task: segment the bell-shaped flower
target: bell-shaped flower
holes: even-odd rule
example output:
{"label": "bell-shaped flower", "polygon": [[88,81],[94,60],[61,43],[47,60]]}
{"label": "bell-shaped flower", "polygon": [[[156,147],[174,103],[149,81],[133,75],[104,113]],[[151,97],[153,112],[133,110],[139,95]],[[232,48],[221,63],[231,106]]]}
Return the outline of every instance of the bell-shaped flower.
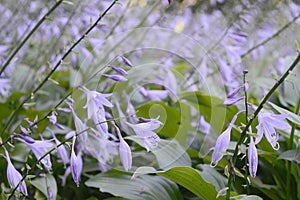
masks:
{"label": "bell-shaped flower", "polygon": [[278,138],[278,135],[275,129],[275,128],[283,130],[289,129],[291,127],[290,126],[287,122],[283,121],[284,119],[288,117],[288,115],[286,114],[282,114],[264,113],[259,113],[258,116],[258,120],[259,124],[256,127],[258,136],[255,141],[255,144],[259,143],[262,138],[264,133],[267,140],[272,146],[276,151],[279,147],[279,143],[277,142]]}
{"label": "bell-shaped flower", "polygon": [[73,179],[77,186],[78,188],[79,184],[82,170],[83,161],[82,163],[81,153],[78,153],[76,156],[74,148],[76,140],[76,136],[73,137],[73,142],[72,146],[70,162],[71,171]]}
{"label": "bell-shaped flower", "polygon": [[28,136],[19,135],[19,137],[16,137],[16,139],[24,143],[31,149],[35,156],[37,160],[41,160],[40,161],[47,170],[50,171],[52,167],[51,159],[49,154],[45,155],[53,146],[53,145],[50,141],[44,140],[35,140],[31,138]]}
{"label": "bell-shaped flower", "polygon": [[157,119],[149,119],[148,121],[144,123],[134,124],[127,123],[134,131],[137,135],[142,141],[147,151],[150,151],[150,147],[154,145],[156,146],[160,141],[160,139],[158,135],[154,132],[152,131],[160,127],[163,124]]}
{"label": "bell-shaped flower", "polygon": [[9,155],[6,149],[4,148],[6,156],[5,157],[7,161],[7,178],[9,183],[11,187],[16,188],[17,186],[17,190],[21,192],[22,194],[26,196],[28,195],[27,190],[27,189],[26,185],[24,181],[21,182],[22,178],[22,176],[15,168],[11,162]]}
{"label": "bell-shaped flower", "polygon": [[119,146],[119,152],[121,161],[123,166],[126,172],[127,171],[132,167],[132,157],[131,150],[129,146],[125,141],[121,135],[119,128],[115,125],[114,126],[116,130],[120,141]]}
{"label": "bell-shaped flower", "polygon": [[214,150],[212,154],[212,157],[211,166],[215,166],[221,160],[223,156],[222,153],[226,152],[226,151],[228,147],[230,142],[231,132],[232,129],[237,118],[238,114],[239,114],[244,111],[240,111],[235,115],[231,121],[231,122],[224,132],[219,136],[216,142],[216,144]]}
{"label": "bell-shaped flower", "polygon": [[250,137],[250,142],[248,150],[248,158],[249,170],[249,174],[253,177],[257,176],[256,175],[258,164],[258,156],[256,147],[253,139],[251,135]]}
{"label": "bell-shaped flower", "polygon": [[61,159],[64,164],[65,167],[68,162],[69,164],[69,158],[68,153],[64,145],[61,144],[61,143],[56,137],[54,133],[51,129],[47,128],[47,130],[51,133],[54,140],[57,146],[57,153],[58,155]]}
{"label": "bell-shaped flower", "polygon": [[113,94],[103,94],[96,91],[92,91],[87,89],[86,87],[82,87],[82,89],[86,95],[87,99],[86,106],[85,104],[84,108],[87,108],[88,117],[89,119],[93,119],[97,113],[97,112],[99,109],[101,107],[105,106],[111,108],[113,107],[112,103],[106,99],[108,97],[112,95]]}
{"label": "bell-shaped flower", "polygon": [[74,120],[74,122],[76,129],[77,132],[80,133],[79,138],[80,142],[84,144],[86,143],[87,139],[86,126],[82,121],[77,115],[73,108],[73,101],[71,98],[70,101],[66,102],[70,109],[72,113]]}
{"label": "bell-shaped flower", "polygon": [[63,125],[59,124],[57,121],[57,112],[53,111],[50,116],[46,117],[49,119],[50,123],[54,125],[59,128],[59,129],[64,130],[64,129]]}

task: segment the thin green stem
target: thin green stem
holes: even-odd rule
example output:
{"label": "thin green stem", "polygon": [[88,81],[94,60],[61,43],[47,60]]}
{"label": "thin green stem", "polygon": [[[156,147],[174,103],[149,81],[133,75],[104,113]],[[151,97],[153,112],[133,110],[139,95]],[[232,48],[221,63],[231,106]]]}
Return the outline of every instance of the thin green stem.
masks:
{"label": "thin green stem", "polygon": [[110,5],[98,18],[92,26],[91,25],[84,34],[69,48],[53,68],[46,76],[36,88],[32,91],[30,95],[29,95],[25,98],[11,115],[8,121],[5,125],[0,135],[2,135],[10,125],[13,119],[17,113],[23,106],[27,101],[31,99],[31,97],[35,95],[39,90],[49,79],[53,73],[54,73],[64,60],[73,50],[91,31],[95,28],[100,21],[108,12],[118,1],[119,0],[114,0]]}
{"label": "thin green stem", "polygon": [[[248,70],[244,70],[243,73],[244,94],[245,113],[245,121],[247,125],[248,122],[248,103],[247,86],[246,75],[248,72]],[[246,158],[248,158],[247,153],[244,158],[245,160],[245,172],[244,177],[246,184],[246,193],[249,194],[250,192],[250,187],[248,179],[248,172],[247,167],[246,167],[248,163],[248,159]]]}
{"label": "thin green stem", "polygon": [[[236,163],[237,158],[239,150],[239,146],[241,145],[245,138],[247,134],[247,130],[248,130],[255,119],[259,113],[262,109],[264,105],[269,99],[276,90],[283,82],[293,69],[296,67],[300,60],[300,54],[299,52],[296,58],[289,68],[287,70],[282,76],[274,85],[270,90],[265,96],[260,103],[255,111],[253,115],[249,120],[242,132],[240,137],[236,145],[232,159],[233,164],[235,165]],[[230,192],[232,188],[232,176],[233,175],[229,174],[228,183],[228,188],[226,196],[226,199],[229,200],[230,198]]]}
{"label": "thin green stem", "polygon": [[2,67],[0,71],[0,76],[8,66],[12,60],[15,56],[28,40],[40,26],[48,17],[63,1],[64,0],[60,0],[42,17],[41,19],[33,28],[17,47],[11,54],[7,60]]}

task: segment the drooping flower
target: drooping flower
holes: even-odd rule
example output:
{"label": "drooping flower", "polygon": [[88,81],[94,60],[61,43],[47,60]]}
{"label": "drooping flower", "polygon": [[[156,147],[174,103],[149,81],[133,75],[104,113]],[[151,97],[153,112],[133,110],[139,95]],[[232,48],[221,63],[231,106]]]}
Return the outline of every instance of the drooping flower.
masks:
{"label": "drooping flower", "polygon": [[249,172],[252,177],[255,177],[256,175],[258,164],[258,156],[256,147],[253,139],[251,135],[250,137],[250,141],[248,151],[248,160],[249,168]]}
{"label": "drooping flower", "polygon": [[121,161],[123,166],[125,170],[126,171],[127,171],[131,168],[132,164],[132,159],[131,150],[129,146],[125,141],[122,136],[118,127],[114,124],[113,124],[116,130],[120,141],[119,146],[119,152]]}
{"label": "drooping flower", "polygon": [[134,130],[134,131],[137,135],[142,141],[144,145],[148,152],[150,151],[151,146],[156,145],[160,142],[160,139],[158,135],[154,132],[152,131],[160,127],[163,124],[157,119],[148,119],[148,121],[143,123],[135,124],[126,123]]}
{"label": "drooping flower", "polygon": [[106,74],[102,74],[102,76],[118,82],[126,82],[127,80],[124,76],[120,75],[114,75]]}
{"label": "drooping flower", "polygon": [[14,188],[18,187],[16,189],[22,193],[24,194],[22,195],[28,196],[27,189],[25,182],[23,180],[20,184],[21,179],[22,181],[22,177],[21,175],[15,168],[11,162],[9,155],[6,149],[4,147],[5,154],[6,154],[5,158],[6,158],[8,164],[7,167],[7,178],[10,185],[11,186]]}
{"label": "drooping flower", "polygon": [[273,149],[277,150],[279,147],[279,143],[277,142],[278,138],[278,135],[275,129],[275,128],[283,130],[289,129],[291,127],[290,126],[287,122],[283,121],[284,119],[288,117],[288,115],[287,114],[283,114],[263,113],[259,113],[258,116],[258,120],[259,124],[256,127],[258,136],[255,141],[255,144],[259,143],[262,138],[264,134],[268,142],[272,145]]}
{"label": "drooping flower", "polygon": [[61,143],[56,137],[54,133],[51,129],[47,128],[47,130],[51,133],[54,140],[57,146],[57,153],[58,155],[61,159],[64,164],[65,167],[68,162],[69,164],[69,158],[68,153],[64,145],[61,145]]}
{"label": "drooping flower", "polygon": [[138,85],[136,86],[139,92],[146,98],[148,98],[153,101],[161,101],[161,100],[166,98],[169,94],[169,91],[167,90],[149,90],[144,88],[144,87]]}
{"label": "drooping flower", "polygon": [[49,118],[50,123],[54,125],[59,128],[59,129],[64,130],[64,129],[63,125],[59,124],[57,121],[57,112],[53,111],[50,116],[47,116],[48,120]]}
{"label": "drooping flower", "polygon": [[231,132],[232,129],[237,118],[238,114],[239,114],[244,111],[240,111],[235,115],[231,121],[231,122],[224,132],[219,136],[216,142],[216,144],[214,150],[212,154],[212,158],[211,165],[213,166],[217,165],[217,164],[222,158],[223,157],[222,153],[226,152],[226,151],[228,147],[230,142]]}
{"label": "drooping flower", "polygon": [[71,153],[70,163],[71,171],[73,179],[77,186],[78,188],[79,184],[82,170],[82,165],[83,165],[80,151],[76,156],[74,148],[76,140],[76,136],[73,136],[73,141]]}
{"label": "drooping flower", "polygon": [[16,137],[16,139],[24,143],[31,149],[35,156],[37,160],[41,160],[40,159],[42,160],[40,161],[46,169],[46,170],[50,171],[52,167],[51,158],[50,160],[50,156],[48,153],[45,157],[44,155],[53,147],[53,145],[50,141],[44,140],[35,140],[28,136],[18,135],[20,137]]}

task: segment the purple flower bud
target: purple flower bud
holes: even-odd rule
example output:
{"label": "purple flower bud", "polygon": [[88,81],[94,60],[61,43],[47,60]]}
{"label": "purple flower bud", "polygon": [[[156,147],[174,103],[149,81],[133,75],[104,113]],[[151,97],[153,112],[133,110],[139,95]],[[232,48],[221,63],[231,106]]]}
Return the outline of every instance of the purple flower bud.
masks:
{"label": "purple flower bud", "polygon": [[120,131],[118,127],[114,125],[117,131],[118,136],[120,140],[119,147],[120,158],[123,166],[126,172],[127,171],[132,167],[132,159],[131,150],[129,146],[122,137]]}
{"label": "purple flower bud", "polygon": [[245,98],[243,97],[235,97],[233,98],[228,98],[228,99],[224,101],[224,103],[226,106],[230,106],[238,102],[243,99]]}
{"label": "purple flower bud", "polygon": [[77,186],[78,188],[79,186],[80,178],[82,170],[82,164],[83,166],[81,155],[79,152],[76,156],[74,149],[76,139],[76,135],[75,137],[74,135],[73,140],[71,155],[70,162],[71,171],[73,179]]}
{"label": "purple flower bud", "polygon": [[11,187],[16,188],[17,186],[17,190],[24,194],[26,196],[28,196],[27,189],[25,182],[23,180],[20,184],[21,179],[22,181],[22,177],[21,175],[15,168],[11,162],[9,155],[6,149],[4,148],[6,156],[5,157],[7,161],[8,165],[7,166],[7,178],[10,186],[13,186]]}
{"label": "purple flower bud", "polygon": [[252,177],[255,177],[256,175],[258,164],[258,159],[257,148],[256,150],[255,144],[252,137],[250,135],[250,142],[248,150],[248,158],[249,168],[249,172]]}
{"label": "purple flower bud", "polygon": [[249,85],[247,81],[244,85],[244,91],[247,92],[249,88]]}
{"label": "purple flower bud", "polygon": [[128,74],[124,69],[113,66],[110,67],[119,74],[122,75],[127,75]]}
{"label": "purple flower bud", "polygon": [[232,118],[231,122],[227,128],[218,138],[216,142],[216,144],[214,150],[212,154],[212,159],[211,166],[215,166],[222,158],[224,156],[220,153],[224,152],[222,153],[226,152],[227,149],[229,145],[230,141],[231,134],[230,134],[234,124],[236,120],[238,115],[242,112],[244,112],[245,111],[240,111]]}
{"label": "purple flower bud", "polygon": [[212,156],[212,160],[211,165],[214,166],[222,159],[223,155],[221,153],[226,151],[228,147],[229,146],[231,133],[232,125],[229,125],[225,131],[219,136],[216,142],[216,143]]}
{"label": "purple flower bud", "polygon": [[227,98],[231,98],[235,97],[235,95],[239,92],[241,87],[239,87],[230,92],[227,96]]}
{"label": "purple flower bud", "polygon": [[102,76],[118,82],[125,82],[128,80],[126,78],[120,75],[116,75],[102,74]]}
{"label": "purple flower bud", "polygon": [[129,61],[130,60],[123,56],[120,56],[122,60],[127,66],[132,67],[133,67],[132,63]]}
{"label": "purple flower bud", "polygon": [[168,0],[169,5],[174,1],[172,0]]}
{"label": "purple flower bud", "polygon": [[68,153],[64,145],[60,145],[61,143],[56,137],[54,133],[51,129],[47,128],[47,130],[51,133],[53,138],[55,142],[58,147],[57,146],[57,151],[58,155],[62,160],[64,164],[65,167],[67,165],[65,164],[69,163],[69,160]]}

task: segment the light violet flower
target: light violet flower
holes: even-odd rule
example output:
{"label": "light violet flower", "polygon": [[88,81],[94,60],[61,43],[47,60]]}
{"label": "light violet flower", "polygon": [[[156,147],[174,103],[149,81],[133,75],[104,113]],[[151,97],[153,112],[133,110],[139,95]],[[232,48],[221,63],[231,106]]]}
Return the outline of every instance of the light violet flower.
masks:
{"label": "light violet flower", "polygon": [[250,136],[250,142],[248,150],[248,160],[249,168],[249,172],[252,177],[255,177],[256,175],[258,164],[258,156],[256,147],[254,142],[252,136]]}
{"label": "light violet flower", "polygon": [[134,131],[137,135],[142,141],[144,145],[148,152],[150,151],[150,147],[154,145],[152,144],[157,145],[160,141],[160,139],[158,135],[154,132],[152,131],[160,127],[163,124],[157,119],[149,119],[148,122],[136,124],[133,124],[127,123]]}
{"label": "light violet flower", "polygon": [[221,153],[227,152],[226,151],[228,147],[230,142],[231,132],[232,129],[237,118],[238,114],[245,111],[240,111],[235,115],[231,121],[231,122],[224,132],[219,136],[216,142],[216,144],[214,150],[212,154],[212,157],[211,166],[216,166],[218,162],[222,159],[223,155]]}
{"label": "light violet flower", "polygon": [[78,187],[79,187],[79,183],[81,178],[80,178],[82,170],[82,165],[83,165],[80,151],[76,156],[74,148],[76,140],[76,136],[73,137],[73,142],[72,146],[70,162],[71,171],[73,179],[77,186]]}
{"label": "light violet flower", "polygon": [[126,82],[127,80],[124,76],[118,75],[103,74],[102,75],[102,76],[118,82]]}
{"label": "light violet flower", "polygon": [[129,59],[123,56],[120,56],[122,60],[127,66],[132,67],[133,67],[133,65]]}
{"label": "light violet flower", "polygon": [[229,98],[224,101],[224,103],[226,106],[230,106],[240,101],[246,97],[232,97],[234,98]]}
{"label": "light violet flower", "polygon": [[113,124],[116,129],[120,142],[119,145],[119,152],[121,161],[123,166],[126,172],[127,171],[132,167],[132,157],[131,150],[129,146],[122,137],[122,136],[119,129],[116,125]]}
{"label": "light violet flower", "polygon": [[[35,140],[31,138],[28,136],[19,135],[16,139],[24,143],[31,149],[35,156],[37,160],[41,160],[40,159],[42,160],[40,161],[47,170],[50,171],[52,167],[51,158],[50,160],[50,156],[48,153],[45,157],[44,155],[53,147],[53,145],[50,141],[44,140]],[[44,156],[43,158],[41,157]]]}
{"label": "light violet flower", "polygon": [[48,120],[49,118],[50,123],[54,125],[59,128],[59,129],[64,130],[64,129],[63,125],[62,125],[58,123],[57,122],[57,112],[53,111],[50,116],[47,116]]}
{"label": "light violet flower", "polygon": [[256,127],[258,136],[255,141],[255,144],[259,143],[262,138],[264,134],[268,142],[272,145],[273,149],[278,150],[279,148],[279,143],[277,142],[278,138],[278,134],[276,132],[275,128],[283,130],[289,129],[291,127],[290,126],[287,122],[283,121],[284,119],[288,117],[288,115],[286,114],[281,114],[265,113],[262,113],[258,114],[258,120],[259,124]]}
{"label": "light violet flower", "polygon": [[65,168],[66,166],[66,164],[69,163],[69,158],[68,153],[64,145],[61,145],[61,143],[56,137],[54,133],[51,129],[47,128],[47,130],[51,133],[53,138],[55,142],[58,147],[57,148],[57,153],[58,155],[61,159],[64,164]]}
{"label": "light violet flower", "polygon": [[203,115],[201,115],[200,118],[199,127],[200,131],[206,134],[209,134],[211,128],[210,124],[206,121]]}
{"label": "light violet flower", "polygon": [[121,75],[127,75],[128,74],[124,69],[113,66],[110,67],[116,72]]}
{"label": "light violet flower", "polygon": [[24,194],[26,196],[28,196],[27,189],[25,182],[23,180],[20,184],[21,179],[22,181],[22,177],[21,175],[15,168],[11,162],[9,155],[6,149],[4,148],[6,156],[5,157],[7,161],[8,165],[7,166],[7,178],[10,185],[11,186],[14,188],[17,187],[17,190]]}
{"label": "light violet flower", "polygon": [[148,90],[141,86],[137,85],[136,86],[137,88],[140,93],[146,98],[146,97],[153,101],[160,101],[165,98],[169,95],[169,91],[165,90]]}
{"label": "light violet flower", "polygon": [[[99,111],[99,108],[104,108],[104,106],[111,108],[113,107],[112,103],[105,99],[113,94],[103,94],[96,91],[92,91],[87,89],[86,87],[82,87],[82,91],[83,90],[87,97],[87,101],[85,106],[83,107],[86,108],[87,108],[88,118],[91,119],[96,119],[97,112]],[[104,112],[103,114],[105,114]]]}

